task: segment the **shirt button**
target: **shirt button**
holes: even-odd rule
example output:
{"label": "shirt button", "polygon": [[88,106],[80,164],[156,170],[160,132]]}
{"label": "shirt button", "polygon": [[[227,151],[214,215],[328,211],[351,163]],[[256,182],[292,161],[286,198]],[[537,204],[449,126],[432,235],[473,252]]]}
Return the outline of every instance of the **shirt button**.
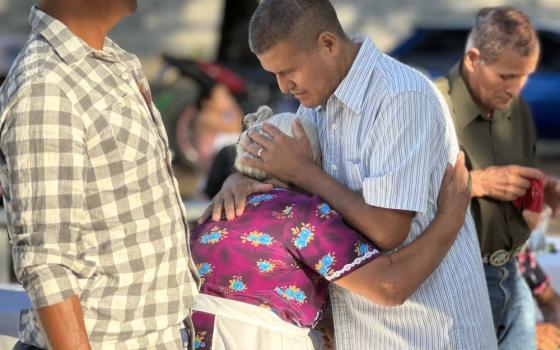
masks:
{"label": "shirt button", "polygon": [[334,164],[332,164],[331,167],[332,170],[335,171],[337,170],[337,166]]}
{"label": "shirt button", "polygon": [[121,79],[128,80],[129,78],[129,74],[127,73],[123,73],[121,77],[123,78]]}
{"label": "shirt button", "polygon": [[331,125],[331,129],[334,130],[338,129],[337,128],[337,124],[335,123],[334,123]]}

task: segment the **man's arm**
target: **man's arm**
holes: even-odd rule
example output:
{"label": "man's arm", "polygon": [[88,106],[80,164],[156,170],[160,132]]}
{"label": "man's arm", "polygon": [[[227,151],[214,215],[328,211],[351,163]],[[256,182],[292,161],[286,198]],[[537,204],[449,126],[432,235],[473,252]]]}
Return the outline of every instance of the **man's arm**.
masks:
{"label": "man's arm", "polygon": [[257,132],[249,132],[249,136],[254,142],[244,142],[243,147],[257,158],[246,157],[241,161],[249,166],[263,170],[275,177],[298,186],[309,192],[320,196],[341,214],[345,220],[385,250],[390,250],[399,246],[407,238],[415,212],[422,212],[428,209],[428,193],[433,169],[439,165],[444,166],[448,156],[444,144],[444,110],[434,99],[427,95],[411,93],[403,93],[394,97],[384,105],[381,112],[375,118],[375,125],[364,138],[369,154],[359,161],[369,165],[361,180],[362,193],[357,193],[349,189],[324,172],[313,160],[310,144],[300,123],[296,121],[293,126],[293,137],[289,137],[270,124],[264,123],[260,128],[270,135],[270,139]]}
{"label": "man's arm", "polygon": [[410,211],[387,209],[372,206],[366,203],[361,193],[347,188],[322,170],[318,166],[309,164],[306,171],[301,173],[301,176],[293,180],[295,184],[309,192],[317,195],[322,198],[341,214],[345,221],[374,242],[381,250],[391,250],[397,248],[406,238],[409,232],[414,213]]}
{"label": "man's arm", "polygon": [[[78,255],[79,226],[83,217],[83,210],[87,156],[85,146],[86,135],[81,113],[75,110],[71,102],[57,86],[39,81],[15,97],[14,103],[7,112],[0,137],[0,147],[5,158],[5,169],[8,173],[8,182],[2,184],[6,193],[6,209],[9,214],[10,238],[14,260],[14,269],[18,280],[22,282],[41,321],[43,337],[52,342],[54,348],[66,349],[61,346],[66,342],[71,350],[75,344],[88,343],[81,311],[77,312],[81,290],[78,285],[78,277],[90,277],[95,270],[91,263],[81,260]],[[72,325],[61,322],[72,321]]]}
{"label": "man's arm", "polygon": [[46,335],[49,348],[60,350],[75,350],[90,349],[88,338],[85,328],[79,296],[73,296],[59,303],[39,308],[37,313],[43,333]]}
{"label": "man's arm", "polygon": [[[248,135],[256,143],[245,143],[244,148],[251,153],[258,154],[258,148],[264,146],[267,151],[266,157],[275,160],[266,165],[262,159],[244,157],[243,162],[249,166],[263,169],[268,173],[294,184],[310,193],[317,195],[324,200],[342,216],[344,220],[375,243],[381,250],[391,250],[397,248],[407,237],[414,213],[409,211],[387,209],[372,206],[366,203],[361,193],[349,189],[321,169],[312,159],[310,145],[301,124],[296,121],[293,126],[293,138],[288,136],[270,124],[263,124],[261,128],[271,135],[272,140],[255,131]],[[291,169],[305,169],[305,171],[292,171]],[[260,156],[264,156],[264,150]]]}
{"label": "man's arm", "polygon": [[470,202],[470,195],[468,185],[468,173],[464,165],[464,157],[461,153],[454,168],[447,167],[438,199],[438,214],[421,236],[410,244],[393,254],[379,257],[362,267],[335,282],[340,286],[361,295],[378,304],[389,306],[400,305],[429,277],[441,262],[450,248],[464,222],[467,209]]}

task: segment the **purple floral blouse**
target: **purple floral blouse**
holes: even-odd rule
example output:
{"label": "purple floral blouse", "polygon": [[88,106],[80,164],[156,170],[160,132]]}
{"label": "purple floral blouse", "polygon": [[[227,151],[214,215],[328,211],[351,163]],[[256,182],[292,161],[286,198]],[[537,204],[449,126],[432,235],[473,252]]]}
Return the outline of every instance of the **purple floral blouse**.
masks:
{"label": "purple floral blouse", "polygon": [[375,259],[379,254],[378,250],[363,236],[344,223],[341,217],[317,196],[312,197],[294,191],[276,188],[270,192],[251,195],[248,199],[245,214],[231,221],[207,222],[194,229],[191,236],[191,250],[202,280],[201,293],[236,300],[269,309],[286,321],[301,327],[310,327],[317,321],[328,292],[328,281],[334,281]]}

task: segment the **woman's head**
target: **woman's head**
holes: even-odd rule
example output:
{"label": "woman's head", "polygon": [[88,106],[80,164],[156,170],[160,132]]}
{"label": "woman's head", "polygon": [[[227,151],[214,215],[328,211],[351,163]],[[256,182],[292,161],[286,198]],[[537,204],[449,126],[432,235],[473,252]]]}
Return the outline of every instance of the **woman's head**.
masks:
{"label": "woman's head", "polygon": [[[272,109],[267,106],[261,106],[257,112],[246,115],[244,119],[244,123],[247,129],[241,136],[241,140],[246,137],[246,133],[250,130],[255,130],[265,136],[270,137],[266,132],[262,130],[259,126],[264,122],[271,124],[287,135],[293,138],[292,126],[295,119],[299,119],[312,148],[313,158],[317,160],[320,153],[320,148],[318,135],[316,127],[314,123],[293,113],[282,113],[274,115]],[[241,156],[255,157],[253,155],[245,151],[242,145],[238,142],[237,149],[237,153],[235,163],[235,168],[245,175],[262,181],[271,177],[267,173],[261,170],[253,168],[241,163]]]}

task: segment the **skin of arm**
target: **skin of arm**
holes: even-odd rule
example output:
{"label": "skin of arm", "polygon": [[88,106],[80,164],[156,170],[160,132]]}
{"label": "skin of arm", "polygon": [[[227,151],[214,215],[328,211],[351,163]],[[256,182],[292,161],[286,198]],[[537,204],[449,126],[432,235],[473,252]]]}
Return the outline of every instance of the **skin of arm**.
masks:
{"label": "skin of arm", "polygon": [[433,272],[441,262],[454,242],[458,232],[463,225],[470,198],[470,191],[468,183],[468,173],[464,165],[464,155],[460,153],[455,167],[447,169],[443,180],[438,199],[438,211],[437,215],[430,225],[418,239],[400,250],[388,256],[381,256],[362,267],[334,282],[338,285],[360,295],[377,304],[388,306],[401,305]]}
{"label": "skin of arm", "polygon": [[49,348],[60,350],[85,350],[90,349],[87,333],[85,327],[79,296],[73,296],[59,303],[39,308],[38,311],[38,316],[43,334],[49,344]]}

